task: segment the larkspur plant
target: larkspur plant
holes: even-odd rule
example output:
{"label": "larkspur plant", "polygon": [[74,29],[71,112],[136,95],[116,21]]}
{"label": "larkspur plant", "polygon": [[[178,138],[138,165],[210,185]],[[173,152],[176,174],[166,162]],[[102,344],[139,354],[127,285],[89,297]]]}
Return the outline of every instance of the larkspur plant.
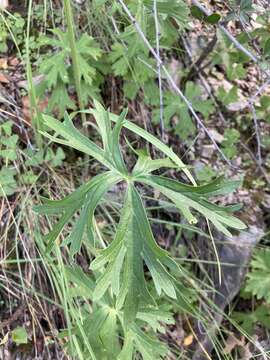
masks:
{"label": "larkspur plant", "polygon": [[[76,109],[76,106],[69,95],[68,91],[68,87],[75,82],[75,74],[72,70],[71,51],[68,34],[58,29],[54,29],[50,31],[54,37],[44,36],[39,38],[40,46],[48,49],[53,47],[58,50],[52,57],[52,52],[42,60],[39,69],[40,73],[44,75],[44,80],[38,85],[38,95],[42,96],[49,88],[52,92],[49,100],[48,111],[52,111],[56,108],[59,112],[61,118],[66,109]],[[98,62],[102,52],[95,40],[90,36],[84,34],[76,41],[76,49],[78,56],[78,60],[80,71],[80,80],[83,91],[83,104],[86,104],[90,97],[97,96],[99,83],[101,75],[97,74]]]}
{"label": "larkspur plant", "polygon": [[[94,116],[102,139],[102,148],[84,136],[74,127],[71,117],[66,114],[63,123],[47,115],[43,115],[44,125],[55,132],[55,136],[47,132],[42,134],[55,142],[69,146],[91,156],[107,170],[97,175],[62,200],[55,201],[43,198],[44,204],[34,208],[39,215],[56,215],[60,218],[45,238],[47,252],[51,252],[55,246],[58,237],[64,228],[78,212],[73,228],[60,246],[68,246],[71,260],[79,251],[84,240],[95,249],[96,259],[90,263],[90,268],[93,272],[93,277],[88,277],[78,266],[69,266],[64,269],[70,282],[77,285],[92,302],[92,313],[84,311],[85,316],[83,324],[84,332],[87,336],[90,346],[85,346],[84,359],[116,359],[123,360],[132,359],[135,353],[139,352],[144,359],[164,358],[168,349],[158,338],[158,333],[162,332],[163,326],[159,323],[168,324],[173,322],[172,316],[157,305],[156,299],[167,297],[177,300],[182,294],[176,279],[180,269],[168,252],[163,249],[156,243],[139,189],[143,185],[152,188],[165,196],[190,224],[197,224],[197,217],[193,214],[193,210],[202,215],[220,231],[226,235],[230,235],[228,227],[239,230],[245,228],[244,224],[231,214],[238,206],[221,207],[209,201],[210,197],[231,192],[240,184],[236,181],[225,181],[223,177],[219,177],[207,185],[197,186],[190,172],[172,150],[152,135],[126,119],[126,110],[117,116],[105,110],[99,103],[95,101],[95,108],[87,111]],[[98,244],[95,227],[95,209],[110,189],[120,182],[124,184],[125,194],[119,222],[112,242],[102,249]],[[167,158],[153,159],[143,151],[136,151],[138,158],[133,170],[129,172],[121,153],[119,138],[122,126],[156,146]],[[193,184],[188,185],[164,176],[152,174],[162,168],[181,169]],[[144,265],[148,268],[155,290],[149,288],[150,281],[146,281]],[[74,328],[72,334],[79,336],[82,329]],[[83,344],[86,338],[81,338]]]}

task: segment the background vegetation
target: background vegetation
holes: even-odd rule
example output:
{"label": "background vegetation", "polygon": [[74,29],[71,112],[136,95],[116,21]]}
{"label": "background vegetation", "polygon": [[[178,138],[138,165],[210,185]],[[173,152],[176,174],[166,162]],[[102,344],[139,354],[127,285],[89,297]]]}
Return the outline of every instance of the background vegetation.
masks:
{"label": "background vegetation", "polygon": [[267,1],[236,0],[226,1],[143,0],[135,1],[78,0],[0,1],[0,278],[0,357],[4,359],[78,359],[117,360],[140,359],[268,359],[270,318],[269,182],[270,110],[270,14]]}

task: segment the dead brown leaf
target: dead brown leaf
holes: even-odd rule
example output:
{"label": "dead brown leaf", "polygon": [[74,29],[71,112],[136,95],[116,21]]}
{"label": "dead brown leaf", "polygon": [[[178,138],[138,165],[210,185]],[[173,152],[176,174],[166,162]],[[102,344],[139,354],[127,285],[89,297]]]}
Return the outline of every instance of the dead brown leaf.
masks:
{"label": "dead brown leaf", "polygon": [[250,344],[245,342],[247,341],[243,335],[240,339],[236,338],[233,334],[230,334],[226,342],[226,344],[224,349],[224,353],[227,354],[231,354],[234,349],[237,348],[238,348],[241,355],[241,360],[248,360],[252,359],[253,356],[249,348]]}
{"label": "dead brown leaf", "polygon": [[19,65],[20,63],[20,62],[15,56],[14,58],[10,58],[9,60],[9,64],[11,67],[15,67]]}
{"label": "dead brown leaf", "polygon": [[0,83],[6,83],[6,84],[10,82],[8,76],[1,72],[0,73]]}
{"label": "dead brown leaf", "polygon": [[[22,99],[22,110],[24,118],[30,125],[32,117],[31,111],[31,107],[30,100],[28,96],[24,96]],[[38,108],[40,112],[43,112],[46,108],[48,104],[48,99],[46,98],[43,100],[38,102]]]}
{"label": "dead brown leaf", "polygon": [[230,354],[234,348],[235,349],[238,346],[243,346],[243,339],[240,340],[236,338],[233,334],[230,334],[226,342],[226,344],[224,349],[224,353],[226,354]]}
{"label": "dead brown leaf", "polygon": [[8,59],[6,58],[0,58],[0,69],[6,70],[8,67]]}
{"label": "dead brown leaf", "polygon": [[193,342],[194,337],[193,336],[191,333],[190,336],[189,334],[186,338],[185,336],[184,343],[183,341],[184,346],[190,346]]}

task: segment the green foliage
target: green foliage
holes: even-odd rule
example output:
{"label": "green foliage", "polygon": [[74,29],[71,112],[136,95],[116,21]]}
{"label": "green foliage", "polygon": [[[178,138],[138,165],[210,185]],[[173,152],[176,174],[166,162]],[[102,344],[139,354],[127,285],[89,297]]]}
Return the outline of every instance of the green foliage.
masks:
{"label": "green foliage", "polygon": [[[132,359],[132,355],[139,351],[142,353],[145,359],[152,359],[155,355],[158,359],[167,353],[167,347],[158,340],[155,332],[164,333],[165,330],[164,325],[174,323],[173,317],[169,311],[162,308],[150,307],[143,308],[136,314],[136,323],[131,324],[125,334],[125,343],[122,351],[119,339],[123,337],[125,330],[123,327],[123,312],[117,308],[115,298],[108,294],[96,303],[91,312],[87,306],[82,309],[83,323],[83,331],[87,334],[97,359]],[[72,298],[77,299],[85,297],[93,302],[93,292],[95,288],[95,282],[77,266],[69,267],[65,267],[66,275],[72,291],[70,294]],[[86,359],[88,356],[87,348],[78,327],[74,327],[73,332],[76,334]],[[148,330],[147,336],[141,329],[142,324],[147,326]],[[68,345],[71,353],[76,357],[76,352],[73,353],[69,343]],[[62,336],[68,335],[67,331],[63,331]]]}
{"label": "green foliage", "polygon": [[[179,265],[170,254],[158,245],[150,225],[142,190],[153,191],[159,200],[180,213],[182,226],[193,230],[200,217],[204,218],[219,231],[230,236],[230,228],[243,230],[244,224],[232,215],[238,206],[221,207],[215,202],[216,196],[233,192],[240,182],[227,181],[222,177],[216,178],[216,173],[208,166],[195,171],[199,187],[196,183],[189,170],[170,148],[153,136],[126,119],[125,110],[119,117],[108,112],[96,101],[94,110],[86,111],[95,118],[102,145],[92,141],[76,130],[69,115],[64,112],[68,109],[76,110],[76,84],[68,35],[63,29],[61,9],[57,11],[57,18],[52,19],[43,12],[42,4],[35,4],[33,28],[47,18],[50,27],[58,27],[49,34],[44,26],[45,36],[39,38],[40,59],[34,59],[39,73],[45,76],[38,88],[38,98],[50,95],[47,114],[53,113],[65,121],[61,122],[44,114],[44,135],[54,141],[87,154],[99,163],[98,173],[65,198],[57,201],[42,198],[43,204],[35,208],[40,215],[53,216],[54,222],[50,232],[43,237],[48,255],[57,248],[61,234],[63,240],[60,246],[66,249],[71,263],[84,245],[94,257],[88,275],[75,266],[61,268],[68,280],[66,291],[68,295],[67,318],[71,313],[71,304],[79,303],[80,321],[72,321],[72,327],[60,333],[63,340],[69,337],[66,346],[68,353],[76,359],[78,355],[78,348],[82,350],[81,359],[115,359],[122,360],[140,358],[152,360],[166,358],[168,349],[160,340],[160,334],[165,332],[166,325],[173,324],[172,308],[192,313],[192,305],[196,298]],[[108,12],[108,18],[113,19],[117,28],[108,39],[102,40],[103,46],[86,33],[79,37],[75,47],[79,62],[79,82],[82,88],[83,104],[86,108],[90,99],[99,99],[100,86],[105,84],[105,75],[114,76],[117,92],[127,100],[144,101],[156,124],[159,116],[159,89],[157,85],[157,64],[119,4],[98,0],[93,2],[93,13],[99,7]],[[172,57],[178,57],[180,52],[179,41],[182,32],[190,27],[190,14],[217,30],[218,38],[217,50],[212,57],[212,65],[220,65],[227,79],[231,81],[242,79],[246,76],[249,59],[233,47],[230,41],[223,38],[216,26],[221,19],[218,12],[206,17],[196,6],[191,6],[182,0],[157,0],[161,56],[166,66]],[[18,136],[12,133],[11,121],[0,126],[0,197],[14,194],[19,185],[34,184],[38,179],[37,171],[44,163],[50,167],[62,166],[65,155],[61,146],[56,149],[36,150],[28,149],[23,151],[26,169],[19,177],[14,165],[18,155]],[[167,83],[163,80],[164,119],[166,127],[185,141],[195,134],[196,129],[187,106],[179,97],[168,91]],[[131,171],[124,160],[119,138],[123,127],[155,146],[165,157],[154,159],[143,149],[133,151],[137,160]],[[122,208],[114,219],[118,223],[112,236],[98,228],[95,214],[98,208],[108,201],[110,191],[117,188],[121,194]],[[126,3],[153,48],[157,47],[152,0],[127,1]],[[254,295],[269,302],[270,286],[263,274],[270,272],[267,266],[268,255],[256,255],[252,263],[252,270],[248,277],[247,288]],[[207,121],[215,111],[213,101],[208,98],[196,82],[188,81],[182,90],[194,109]],[[264,25],[249,34],[241,34],[236,38],[246,46],[255,38],[254,44],[262,49],[266,66],[270,57],[269,16],[265,14],[255,20]],[[24,43],[24,21],[20,15],[15,14],[0,24],[0,52],[7,51],[7,43],[13,35],[19,46]],[[247,332],[252,333],[253,326],[258,322],[268,327],[269,314],[267,306],[263,305],[250,314],[234,313],[234,318]],[[255,7],[250,0],[230,1],[231,11],[224,21],[234,20],[247,23]],[[222,150],[229,159],[236,156],[240,133],[235,129],[230,128],[225,130]],[[237,86],[227,92],[222,85],[215,94],[219,102],[226,107],[238,100]],[[182,170],[192,185],[188,185],[158,174],[163,169]],[[264,95],[256,105],[257,118],[269,121],[269,97]],[[27,340],[27,332],[21,327],[12,340],[19,344]],[[35,29],[28,40],[30,51],[37,48]],[[100,35],[97,26],[91,34]],[[163,306],[168,299],[173,306]],[[85,29],[84,23],[75,30]],[[103,93],[107,95],[107,87],[103,86]],[[262,136],[262,145],[266,143]]]}
{"label": "green foliage", "polygon": [[16,191],[17,185],[15,177],[16,174],[16,170],[13,168],[5,166],[4,165],[0,171],[0,197],[11,195]]}
{"label": "green foliage", "polygon": [[[185,140],[190,136],[195,134],[195,126],[192,121],[188,107],[178,95],[174,94],[170,91],[166,91],[164,97],[164,116],[165,124],[170,128],[170,121],[172,117],[177,116],[177,120],[176,125],[171,127],[178,136]],[[189,100],[192,104],[193,108],[198,112],[199,112],[207,119],[214,110],[214,106],[211,99],[203,100],[202,102],[202,91],[200,87],[192,82],[187,82],[185,91],[185,95]]]}
{"label": "green foliage", "polygon": [[209,166],[205,165],[205,166],[200,167],[196,169],[195,170],[197,179],[198,179],[200,183],[203,183],[211,181],[217,175],[215,171]]}
{"label": "green foliage", "polygon": [[[77,268],[76,272],[69,270],[72,274],[72,282],[79,282],[79,286],[87,287],[94,307],[90,317],[86,314],[85,325],[85,333],[97,358],[112,359],[132,359],[133,354],[138,351],[144,359],[163,358],[167,352],[166,347],[157,340],[157,332],[161,329],[158,322],[171,323],[171,318],[158,307],[157,299],[162,295],[176,300],[179,295],[176,279],[181,273],[179,267],[166,251],[161,248],[155,241],[146,210],[138,188],[146,184],[165,196],[190,224],[195,224],[200,214],[207,218],[215,227],[226,235],[231,235],[227,228],[242,229],[246,226],[232,215],[235,207],[221,207],[209,201],[210,197],[232,191],[238,186],[238,182],[229,182],[220,177],[206,185],[198,186],[187,185],[169,178],[151,174],[161,168],[174,168],[183,165],[180,159],[166,146],[145,131],[125,119],[125,110],[119,117],[108,112],[96,101],[95,109],[88,111],[95,117],[102,143],[102,148],[82,135],[74,126],[70,118],[66,113],[64,123],[46,115],[42,116],[46,127],[54,131],[55,135],[46,132],[42,133],[52,140],[61,144],[67,145],[93,157],[107,170],[94,177],[65,198],[57,201],[43,199],[44,204],[34,208],[40,215],[57,215],[59,219],[44,239],[49,253],[54,248],[55,243],[66,224],[72,222],[73,228],[60,246],[69,246],[70,259],[74,257],[80,250],[82,243],[95,249],[96,259],[90,264],[95,278],[90,279]],[[101,248],[95,225],[95,209],[112,186],[124,181],[125,194],[119,222],[112,241],[107,244],[106,248]],[[131,173],[127,169],[120,149],[119,138],[122,126],[127,128],[156,145],[169,158],[153,159],[143,151],[137,151],[137,161]],[[124,340],[122,350],[118,340],[122,333]],[[155,288],[149,286],[146,276],[151,278]],[[184,168],[185,172],[192,178],[188,170]],[[147,266],[148,274],[144,271]]]}
{"label": "green foliage", "polygon": [[224,153],[227,157],[231,159],[237,155],[237,146],[240,136],[240,134],[238,130],[234,129],[226,129],[224,133],[224,139],[222,142],[222,146]]}
{"label": "green foliage", "polygon": [[34,149],[28,148],[23,151],[25,159],[24,164],[28,169],[21,173],[14,168],[14,163],[18,163],[18,151],[19,141],[18,135],[14,134],[12,128],[13,123],[10,121],[6,121],[0,125],[0,162],[1,166],[0,175],[0,197],[11,195],[15,193],[19,185],[19,184],[26,185],[35,183],[38,177],[34,172],[34,168],[45,163],[52,167],[61,166],[63,161],[65,158],[65,154],[62,148],[59,146],[55,152],[50,147],[47,151],[41,150],[35,151]]}
{"label": "green foliage", "polygon": [[9,50],[8,47],[8,43],[7,45],[8,40],[15,40],[18,46],[22,44],[24,41],[24,36],[25,21],[23,17],[18,13],[11,14],[8,16],[4,16],[1,12],[0,14],[0,53],[5,53]]}
{"label": "green foliage", "polygon": [[208,16],[204,14],[204,12],[198,7],[194,5],[192,5],[191,8],[191,13],[196,19],[200,20],[205,21],[205,22],[213,25],[218,23],[221,17],[218,13],[214,13]]}
{"label": "green foliage", "polygon": [[238,101],[238,95],[237,88],[238,87],[234,86],[228,91],[227,91],[222,87],[218,88],[217,97],[220,102],[225,106],[230,105],[230,104]]}
{"label": "green foliage", "polygon": [[16,191],[17,185],[15,177],[17,172],[12,164],[17,158],[16,148],[18,139],[17,135],[12,134],[12,121],[7,121],[0,125],[0,164],[2,164],[0,172],[0,197],[11,195]]}
{"label": "green foliage", "polygon": [[26,159],[25,164],[27,166],[33,167],[41,165],[47,162],[50,166],[54,167],[61,166],[65,158],[65,154],[62,148],[58,147],[55,153],[50,147],[47,151],[41,150],[35,151],[32,149],[26,149],[25,151],[25,155]]}
{"label": "green foliage", "polygon": [[[59,112],[59,116],[62,117],[66,109],[76,109],[76,105],[70,96],[68,91],[70,86],[75,83],[74,76],[71,65],[71,51],[69,43],[68,34],[58,29],[51,30],[52,37],[45,36],[40,39],[40,46],[45,47],[47,51],[52,48],[57,50],[56,54],[51,49],[48,56],[44,56],[40,65],[39,72],[45,75],[45,80],[40,84],[38,92],[39,96],[49,89],[51,92],[48,108],[50,112],[56,108]],[[98,89],[99,77],[97,73],[98,63],[102,53],[99,46],[95,40],[87,34],[83,34],[76,43],[80,73],[80,80],[83,91],[83,102],[85,106],[89,100],[89,96],[93,97],[97,97],[98,93]]]}
{"label": "green foliage", "polygon": [[13,161],[17,158],[16,149],[17,144],[18,140],[18,136],[14,134],[12,134],[12,123],[11,121],[7,121],[0,125],[0,158],[3,158],[4,162],[7,163]]}
{"label": "green foliage", "polygon": [[254,326],[258,323],[263,325],[266,329],[270,330],[270,310],[268,306],[264,305],[259,305],[254,311],[246,312],[234,312],[232,316],[232,317],[241,327],[247,334],[252,335],[253,335]]}
{"label": "green foliage", "polygon": [[[221,65],[225,68],[225,72],[227,79],[233,82],[236,79],[244,79],[246,75],[246,66],[250,61],[249,57],[248,57],[242,52],[235,48],[229,39],[218,29],[217,34],[218,41],[216,49],[213,53],[212,60],[213,65],[217,64]],[[249,36],[243,36],[246,34],[242,34],[237,39],[243,46],[247,46],[249,40]]]}
{"label": "green foliage", "polygon": [[16,345],[27,344],[28,342],[28,336],[26,331],[24,327],[16,327],[11,333],[12,341],[16,343]]}
{"label": "green foliage", "polygon": [[231,63],[229,67],[227,68],[226,73],[229,80],[232,81],[235,79],[244,79],[246,75],[246,70],[243,65],[244,64],[233,62],[235,63]]}
{"label": "green foliage", "polygon": [[251,262],[251,271],[247,275],[247,280],[245,290],[250,292],[259,299],[265,299],[270,305],[270,251],[266,249],[258,249],[254,254],[253,258]]}
{"label": "green foliage", "polygon": [[239,20],[243,22],[244,23],[248,22],[250,19],[251,14],[255,12],[252,0],[230,0],[229,2],[232,8],[232,11],[227,15],[225,19],[226,21],[235,20]]}
{"label": "green foliage", "polygon": [[270,123],[270,97],[266,95],[260,97],[260,106],[257,106],[256,109],[256,113],[258,118]]}
{"label": "green foliage", "polygon": [[[121,31],[113,45],[108,57],[111,67],[112,73],[117,76],[120,76],[124,81],[123,89],[125,97],[133,101],[142,89],[145,103],[154,106],[159,106],[159,92],[156,80],[156,62],[135,30],[133,25],[127,24]],[[189,8],[185,2],[181,0],[175,0],[171,1],[157,1],[157,8],[160,37],[160,45],[161,49],[169,49],[177,42],[180,32],[188,27],[189,17]],[[155,22],[153,14],[153,1],[148,0],[144,0],[139,2],[130,2],[129,7],[150,43],[155,48],[156,43]],[[186,129],[183,129],[183,136],[186,137]],[[191,128],[190,120],[186,128]],[[165,121],[169,122],[168,117]]]}

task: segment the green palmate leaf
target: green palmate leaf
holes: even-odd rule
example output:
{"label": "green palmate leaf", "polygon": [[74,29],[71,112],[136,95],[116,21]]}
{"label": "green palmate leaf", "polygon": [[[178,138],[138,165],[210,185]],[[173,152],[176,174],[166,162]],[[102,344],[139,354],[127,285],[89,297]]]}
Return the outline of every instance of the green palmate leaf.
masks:
{"label": "green palmate leaf", "polygon": [[2,131],[4,135],[6,135],[11,136],[13,123],[13,122],[9,120],[7,121],[6,121],[0,125],[0,134]]}
{"label": "green palmate leaf", "polygon": [[134,324],[131,327],[125,336],[125,340],[123,348],[119,355],[118,360],[124,360],[128,359],[133,360],[133,355],[136,350],[142,354],[144,360],[163,359],[166,354],[168,349],[165,344],[161,343],[158,339],[146,334],[140,328],[140,327]]}
{"label": "green palmate leaf", "polygon": [[[83,327],[97,358],[114,359],[132,359],[135,352],[140,351],[147,360],[151,354],[165,354],[167,350],[165,346],[160,343],[155,334],[156,332],[165,333],[164,324],[174,324],[173,315],[166,311],[151,307],[143,307],[137,314],[137,320],[140,324],[134,327],[132,325],[125,330],[125,343],[120,355],[120,348],[118,339],[123,330],[120,328],[120,324],[123,324],[123,313],[114,308],[113,303],[109,297],[105,297],[95,305],[92,314],[86,313]],[[72,267],[68,266],[65,270],[68,279],[72,284],[76,286],[76,291],[74,291],[74,296],[85,296],[91,300],[95,283],[77,266]],[[140,328],[141,324],[146,324],[152,328],[151,336],[147,337],[146,343],[142,342],[141,335],[143,334]],[[154,343],[159,350],[152,348]],[[146,350],[146,345],[151,345],[151,347]]]}
{"label": "green palmate leaf", "polygon": [[113,65],[112,64],[112,69],[115,75],[118,76],[123,76],[127,74],[129,70],[129,63],[127,57],[127,52],[125,48],[122,44],[116,43],[117,44],[113,44],[112,49],[108,57],[110,61]]}
{"label": "green palmate leaf", "polygon": [[218,88],[217,97],[219,101],[220,101],[226,106],[237,101],[238,99],[238,91],[236,86],[234,86],[228,91],[225,90],[224,87],[220,87]]}
{"label": "green palmate leaf", "polygon": [[[163,185],[172,190],[176,192],[179,192],[188,196],[192,196],[192,193],[196,194],[196,195],[205,197],[205,198],[218,195],[224,195],[232,192],[238,188],[241,184],[241,180],[237,180],[229,181],[224,178],[224,176],[220,176],[211,182],[205,185],[199,186],[191,186],[169,178],[161,176],[156,176],[152,175],[147,177],[147,179],[150,179],[160,185]],[[140,181],[140,175],[137,180]],[[145,173],[143,176],[147,174]]]}
{"label": "green palmate leaf", "polygon": [[126,113],[126,111],[123,111],[113,129],[111,127],[111,123],[109,115],[101,105],[95,100],[96,109],[93,113],[95,117],[102,140],[103,144],[103,150],[93,142],[83,135],[75,128],[69,115],[66,112],[64,122],[57,121],[53,118],[47,115],[43,115],[44,124],[56,132],[57,136],[53,136],[45,132],[41,133],[54,141],[74,148],[92,156],[93,157],[109,169],[115,169],[123,174],[127,174],[127,170],[123,160],[119,144],[119,136],[121,129],[124,124]]}
{"label": "green palmate leaf", "polygon": [[[39,94],[44,94],[48,87],[52,92],[49,101],[48,109],[51,110],[57,109],[59,113],[59,117],[62,117],[66,109],[75,109],[76,107],[68,93],[68,84],[74,84],[75,80],[74,79],[75,76],[72,71],[70,42],[68,32],[64,32],[59,29],[54,29],[50,32],[54,35],[51,37],[48,36],[41,38],[40,45],[42,46],[46,46],[49,56],[44,56],[39,67],[39,72],[45,76],[45,78],[38,87]],[[86,34],[83,34],[76,43],[76,51],[78,55],[78,65],[79,71],[78,75],[79,79],[88,89],[91,87],[92,91],[84,91],[83,101],[86,103],[89,97],[89,93],[93,94],[97,93],[97,89],[92,88],[97,86],[96,84],[97,77],[102,75],[98,71],[97,61],[101,56],[102,52],[99,46],[92,37]],[[48,51],[48,47],[52,48],[51,52]]]}
{"label": "green palmate leaf", "polygon": [[123,174],[127,174],[127,169],[123,160],[119,144],[119,139],[120,133],[127,113],[125,109],[119,117],[118,120],[113,129],[111,127],[111,121],[109,117],[109,113],[96,101],[94,101],[96,109],[95,116],[96,121],[99,129],[103,144],[103,148],[107,157],[112,159],[112,162],[115,168],[119,170]]}
{"label": "green palmate leaf", "polygon": [[134,340],[136,347],[142,355],[145,360],[160,359],[164,359],[165,356],[167,352],[167,346],[151,336],[142,331],[142,329],[135,325],[134,324],[133,330],[132,328],[133,332]]}
{"label": "green palmate leaf", "polygon": [[[226,227],[241,229],[245,227],[243,223],[230,214],[236,207],[222,207],[208,201],[210,197],[231,192],[239,185],[239,181],[226,181],[222,176],[205,185],[198,186],[187,168],[173,151],[155,137],[126,119],[126,110],[119,117],[108,112],[96,101],[94,109],[84,112],[94,115],[102,141],[102,147],[98,146],[79,132],[74,126],[70,118],[66,113],[64,123],[44,115],[44,125],[55,131],[55,135],[44,132],[47,137],[61,144],[68,145],[93,157],[109,170],[88,181],[64,199],[56,201],[44,199],[44,204],[34,209],[40,214],[58,216],[58,221],[45,237],[47,244],[47,251],[52,249],[55,241],[67,223],[73,223],[73,228],[62,244],[70,247],[69,253],[71,258],[79,251],[86,232],[92,249],[95,245],[94,211],[107,191],[118,182],[125,181],[126,193],[123,206],[113,240],[105,249],[95,251],[96,258],[90,266],[97,280],[88,284],[86,274],[75,268],[66,268],[67,280],[73,285],[68,297],[73,300],[83,295],[92,301],[93,311],[89,309],[84,311],[81,325],[75,327],[74,332],[83,344],[83,356],[100,359],[131,359],[139,353],[143,359],[164,358],[167,350],[153,334],[163,330],[160,323],[170,324],[172,319],[166,312],[160,311],[154,298],[155,290],[158,297],[163,293],[184,309],[194,311],[190,301],[191,295],[182,290],[176,283],[175,278],[179,273],[179,267],[169,256],[167,252],[158,246],[154,238],[141,197],[136,188],[138,183],[153,187],[168,198],[191,223],[198,221],[192,212],[194,210],[204,216],[226,235],[230,234]],[[128,172],[121,153],[119,138],[122,126],[126,128],[157,147],[168,158],[152,160],[144,150],[134,150],[138,160],[131,173]],[[182,169],[193,185],[187,185],[168,178],[150,174],[163,167]],[[146,271],[153,281],[150,293],[146,277]],[[124,334],[124,344],[122,350],[118,339]],[[149,329],[147,336],[144,329]]]}
{"label": "green palmate leaf", "polygon": [[56,86],[59,80],[65,85],[68,81],[68,73],[66,67],[63,66],[66,57],[66,53],[65,51],[61,51],[56,55],[42,63],[40,70],[42,74],[47,74],[47,84],[49,88],[54,87]]}
{"label": "green palmate leaf", "polygon": [[0,171],[0,197],[11,195],[16,191],[17,185],[15,178],[16,172],[16,170],[12,168],[8,167],[2,167],[2,168]]}
{"label": "green palmate leaf", "polygon": [[[181,212],[186,219],[192,224],[197,223],[197,219],[193,215],[190,210],[192,208],[202,214],[206,218],[212,222],[215,227],[226,235],[231,236],[230,232],[224,227],[226,226],[241,230],[247,227],[238,219],[229,214],[227,208],[221,207],[210,203],[204,199],[202,197],[200,193],[196,193],[197,187],[194,188],[194,192],[190,189],[189,194],[186,190],[183,190],[183,184],[177,185],[177,182],[165,178],[154,176],[145,176],[138,179],[146,184],[150,185],[157,189],[172,201]],[[202,186],[201,192],[207,192],[207,186]]]}
{"label": "green palmate leaf", "polygon": [[245,312],[233,312],[232,317],[235,321],[241,325],[242,329],[252,336],[253,334],[254,328],[257,323],[259,323],[263,325],[266,329],[270,330],[270,317],[269,306],[263,305],[259,305],[256,309],[255,311]]}
{"label": "green palmate leaf", "polygon": [[163,324],[171,325],[175,323],[175,321],[171,313],[166,311],[163,311],[159,309],[155,308],[145,308],[140,310],[137,314],[137,319],[139,319],[147,323],[155,332],[159,331],[160,333],[164,333],[165,329]]}
{"label": "green palmate leaf", "polygon": [[1,133],[1,128],[0,130],[0,157],[2,157],[5,161],[12,161],[16,160],[17,156],[16,148],[17,148],[18,135],[12,135],[2,136]]}
{"label": "green palmate leaf", "polygon": [[132,173],[135,177],[140,175],[143,174],[147,174],[152,172],[161,168],[175,168],[177,167],[175,163],[174,163],[169,159],[168,158],[152,160],[150,156],[146,151],[142,150],[137,150],[136,152],[138,156],[138,159]]}
{"label": "green palmate leaf", "polygon": [[[170,92],[165,92],[164,101],[164,117],[165,121],[169,124],[171,118],[176,115],[178,118],[177,124],[173,129],[181,138],[185,140],[189,136],[194,134],[195,130],[195,126],[192,120],[187,106],[179,97],[179,96]],[[198,112],[199,112],[207,119],[210,114],[214,111],[214,107],[213,103],[211,99],[204,99],[202,102],[202,92],[200,87],[192,82],[188,81],[186,85],[185,91],[185,95],[192,104],[193,108]]]}
{"label": "green palmate leaf", "polygon": [[[94,298],[99,299],[111,284],[112,290],[117,296],[120,309],[126,300],[127,317],[135,319],[141,297],[149,301],[150,295],[147,290],[143,270],[143,265],[141,257],[142,243],[138,236],[138,230],[134,223],[134,218],[132,202],[132,191],[130,188],[126,195],[125,205],[124,205],[120,222],[114,240],[110,246],[101,253],[91,265],[92,270],[99,269],[104,265],[108,263],[106,270],[98,281],[94,294]],[[124,278],[120,280],[119,262],[124,268]],[[118,285],[121,281],[122,285],[120,291]],[[122,255],[127,255],[124,259]]]}
{"label": "green palmate leaf", "polygon": [[[158,0],[157,3],[157,10],[158,14],[167,16],[169,18],[174,18],[178,23],[183,28],[187,26],[188,20],[189,8],[185,2],[186,1],[162,1]],[[144,5],[151,11],[152,11],[153,7],[153,0],[143,0]]]}
{"label": "green palmate leaf", "polygon": [[112,308],[106,304],[104,304],[97,309],[85,320],[84,324],[84,328],[93,349],[98,359],[117,359],[117,356],[120,351],[119,334],[119,328],[117,316],[117,313],[114,308]]}
{"label": "green palmate leaf", "polygon": [[243,65],[244,64],[239,64],[233,63],[235,64],[231,64],[227,69],[226,72],[229,79],[230,80],[232,81],[237,78],[237,79],[241,79],[245,78],[247,72]]}
{"label": "green palmate leaf", "polygon": [[37,213],[49,215],[56,214],[61,214],[59,221],[54,226],[50,232],[45,236],[45,240],[47,243],[47,250],[48,252],[52,250],[55,241],[62,231],[66,223],[70,221],[73,215],[82,208],[80,215],[71,233],[64,241],[63,245],[71,244],[70,249],[70,256],[73,257],[80,249],[83,235],[85,230],[87,229],[88,239],[93,242],[94,240],[92,221],[95,209],[99,201],[108,190],[112,186],[122,179],[118,175],[111,172],[102,174],[98,175],[87,183],[83,185],[73,193],[62,200],[55,201],[44,199],[44,205],[34,207],[34,209]]}
{"label": "green palmate leaf", "polygon": [[[112,165],[100,148],[81,134],[73,125],[70,119],[68,119],[63,123],[57,121],[51,117],[44,115],[43,118],[46,125],[57,132],[65,138],[70,139],[70,142],[62,140],[58,137],[52,137],[50,134],[43,132],[43,134],[53,140],[53,141],[73,147],[92,156],[102,163],[107,167],[112,168]],[[176,164],[178,168],[182,169],[189,180],[193,185],[197,184],[191,173],[179,157],[175,154],[173,150],[166,145],[157,138],[145,130],[130,121],[122,119],[120,121],[122,126],[144,139],[153,145],[169,158],[172,162]],[[86,110],[82,112],[92,114],[96,118],[102,115],[99,112],[97,109]],[[82,139],[82,145],[91,143],[90,149],[81,145],[76,140],[76,147],[74,141],[72,144],[72,135],[74,134],[77,140]],[[119,116],[109,112],[109,117],[112,122],[117,123],[119,120]],[[103,109],[101,105],[96,101],[95,103],[99,109]],[[97,156],[99,151],[103,154],[103,157]],[[93,143],[96,148],[91,148]],[[74,116],[76,112],[71,115]],[[67,122],[67,126],[65,126]]]}
{"label": "green palmate leaf", "polygon": [[261,249],[256,251],[253,258],[251,262],[251,271],[247,275],[247,281],[245,289],[250,292],[259,299],[264,298],[270,305],[270,251]]}
{"label": "green palmate leaf", "polygon": [[237,153],[237,145],[239,141],[240,135],[239,131],[235,129],[226,129],[224,133],[224,139],[222,142],[223,151],[228,158],[233,158]]}
{"label": "green palmate leaf", "polygon": [[[197,185],[192,175],[185,164],[182,161],[174,152],[174,151],[154,136],[146,131],[135,124],[127,120],[125,120],[123,124],[123,126],[147,141],[153,145],[158,149],[164,154],[168,156],[179,168],[181,168],[187,177],[191,182],[193,185]],[[117,116],[114,114],[110,113],[110,119],[115,122],[117,121]],[[93,113],[93,111],[90,112]]]}
{"label": "green palmate leaf", "polygon": [[100,255],[94,261],[91,265],[92,270],[100,269],[107,264],[106,270],[98,281],[94,294],[95,298],[98,299],[103,295],[109,286],[111,286],[113,293],[118,296],[117,301],[119,309],[124,305],[125,317],[128,323],[134,319],[141,303],[154,303],[147,289],[144,277],[143,262],[144,261],[152,275],[157,292],[160,295],[162,291],[171,297],[176,298],[173,282],[173,279],[168,273],[164,265],[173,266],[167,252],[158,247],[155,241],[142,203],[139,194],[131,184],[126,195],[125,205],[124,205],[115,238],[111,245],[106,249],[101,251]]}
{"label": "green palmate leaf", "polygon": [[[48,127],[56,132],[57,136],[52,136],[46,132],[40,132],[45,136],[58,143],[66,145],[76,149],[93,157],[108,168],[112,168],[112,166],[103,149],[102,149],[93,142],[80,133],[75,127],[67,114],[65,114],[65,118],[64,122],[58,121],[52,117],[47,115],[43,115],[44,125]],[[60,135],[62,138],[57,137]]]}
{"label": "green palmate leaf", "polygon": [[58,82],[58,85],[52,91],[51,97],[50,97],[48,105],[48,112],[52,112],[55,107],[57,107],[59,112],[59,116],[62,117],[64,114],[66,109],[76,110],[76,106],[75,104],[71,99],[68,94],[65,84],[61,82]]}

